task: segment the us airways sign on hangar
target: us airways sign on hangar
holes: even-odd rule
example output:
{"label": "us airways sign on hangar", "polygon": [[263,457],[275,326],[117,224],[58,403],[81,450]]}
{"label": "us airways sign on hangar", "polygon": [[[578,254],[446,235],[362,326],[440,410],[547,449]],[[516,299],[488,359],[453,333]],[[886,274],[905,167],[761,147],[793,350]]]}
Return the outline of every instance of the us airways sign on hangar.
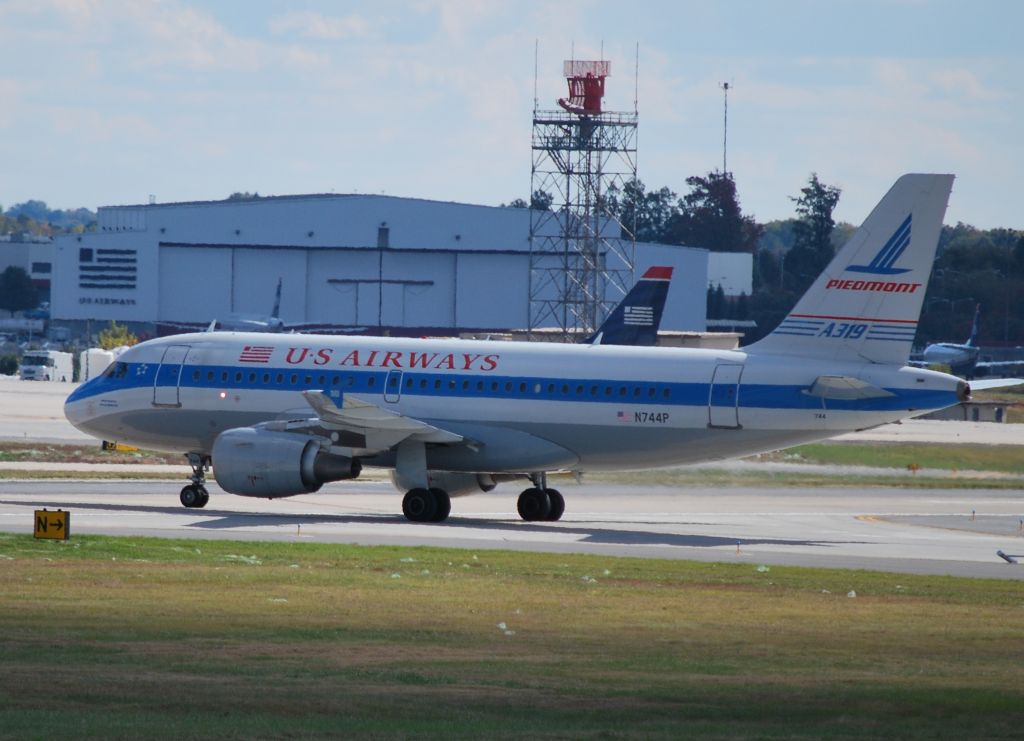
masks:
{"label": "us airways sign on hangar", "polygon": [[[213,320],[242,315],[271,315],[279,280],[281,284],[280,317],[286,327],[307,330],[377,332],[409,336],[518,329],[528,326],[530,253],[528,210],[384,196],[327,194],[216,201],[100,207],[97,232],[58,238],[55,244],[52,316],[61,322],[116,321],[152,325],[164,333],[205,327]],[[654,265],[675,267],[675,276],[664,314],[662,329],[704,331],[708,251],[655,244],[637,244],[636,276]]]}

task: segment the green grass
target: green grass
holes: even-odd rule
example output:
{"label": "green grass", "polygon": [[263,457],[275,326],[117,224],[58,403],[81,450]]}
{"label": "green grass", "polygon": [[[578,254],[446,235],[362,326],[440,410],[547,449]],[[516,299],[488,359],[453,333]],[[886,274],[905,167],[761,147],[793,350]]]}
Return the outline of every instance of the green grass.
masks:
{"label": "green grass", "polygon": [[885,468],[906,468],[914,464],[926,469],[992,471],[1024,475],[1024,447],[1011,445],[1000,446],[963,444],[953,445],[905,443],[865,444],[843,442],[839,443],[822,443],[799,446],[775,453],[764,455],[760,459],[843,465],[858,465]]}
{"label": "green grass", "polygon": [[0,534],[0,737],[150,738],[333,737],[500,738],[522,737],[677,738],[1018,738],[1024,719],[1024,583],[790,568],[559,555],[331,545],[81,537],[64,544]]}

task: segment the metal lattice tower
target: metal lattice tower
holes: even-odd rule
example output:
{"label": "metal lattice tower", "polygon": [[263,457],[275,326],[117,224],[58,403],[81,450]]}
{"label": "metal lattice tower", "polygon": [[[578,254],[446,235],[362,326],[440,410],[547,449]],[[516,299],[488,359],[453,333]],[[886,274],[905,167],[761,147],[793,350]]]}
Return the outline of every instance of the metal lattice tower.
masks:
{"label": "metal lattice tower", "polygon": [[569,97],[558,100],[561,110],[534,110],[533,122],[531,194],[545,192],[553,196],[549,210],[530,209],[530,245],[529,328],[534,339],[538,329],[555,330],[562,341],[570,342],[590,335],[633,283],[635,236],[610,212],[608,195],[614,187],[621,195],[626,182],[637,177],[636,156],[637,113],[609,112],[601,110],[605,79],[611,74],[609,61],[565,61],[564,71],[569,87]]}

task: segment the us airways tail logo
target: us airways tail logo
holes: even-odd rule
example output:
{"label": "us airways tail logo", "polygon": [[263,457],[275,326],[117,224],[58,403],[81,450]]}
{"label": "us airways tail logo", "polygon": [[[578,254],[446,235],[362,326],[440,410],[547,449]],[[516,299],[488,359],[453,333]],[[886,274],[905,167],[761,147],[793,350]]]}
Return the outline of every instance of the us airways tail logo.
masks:
{"label": "us airways tail logo", "polygon": [[912,215],[908,215],[906,219],[888,240],[876,256],[872,259],[868,265],[850,265],[846,271],[879,275],[896,275],[910,272],[910,269],[894,268],[894,264],[901,256],[910,243]]}

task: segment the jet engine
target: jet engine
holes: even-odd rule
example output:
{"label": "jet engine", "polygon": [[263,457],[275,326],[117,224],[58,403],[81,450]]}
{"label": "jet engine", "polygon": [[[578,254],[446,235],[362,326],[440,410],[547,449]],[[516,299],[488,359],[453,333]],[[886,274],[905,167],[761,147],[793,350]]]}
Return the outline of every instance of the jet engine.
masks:
{"label": "jet engine", "polygon": [[[494,489],[499,482],[521,477],[517,474],[500,474],[472,473],[445,471],[428,471],[429,487],[441,489],[448,493],[451,497],[463,496],[483,492],[488,492]],[[419,482],[407,481],[393,469],[391,475],[392,483],[399,491],[404,492],[420,486]]]}
{"label": "jet engine", "polygon": [[228,492],[245,496],[272,498],[317,492],[325,482],[356,478],[361,471],[361,464],[358,460],[330,453],[328,441],[292,433],[270,431],[254,428],[233,428],[220,434],[213,444],[212,459],[217,483]]}

